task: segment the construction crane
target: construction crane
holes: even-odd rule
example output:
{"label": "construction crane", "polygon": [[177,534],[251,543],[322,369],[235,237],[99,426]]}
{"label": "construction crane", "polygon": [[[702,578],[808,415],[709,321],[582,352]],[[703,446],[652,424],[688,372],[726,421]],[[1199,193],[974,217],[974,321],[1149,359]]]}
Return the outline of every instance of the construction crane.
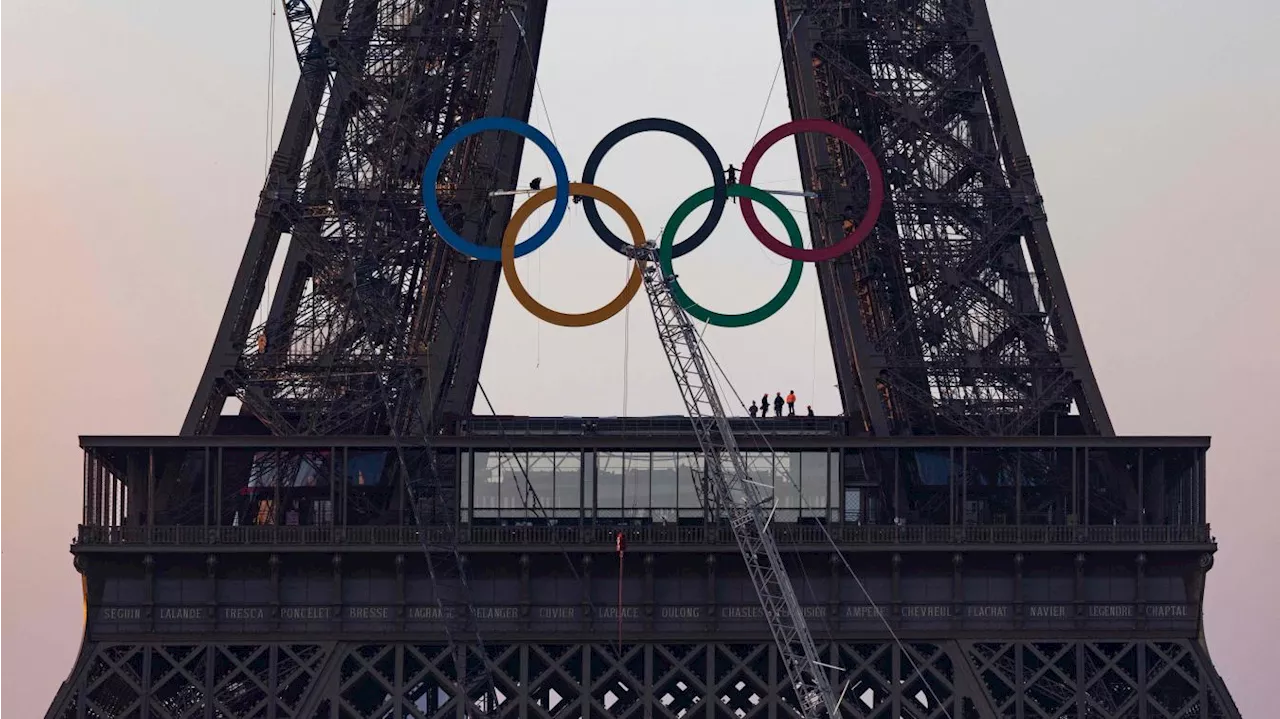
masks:
{"label": "construction crane", "polygon": [[670,289],[675,276],[662,276],[655,243],[649,241],[645,247],[631,250],[630,255],[645,264],[644,281],[660,339],[697,437],[710,493],[702,499],[709,509],[728,520],[796,695],[803,717],[836,719],[840,716],[839,703],[825,670],[832,666],[819,661],[817,649],[769,527],[775,510],[774,497],[764,498],[760,484],[752,481],[701,349],[696,329]]}

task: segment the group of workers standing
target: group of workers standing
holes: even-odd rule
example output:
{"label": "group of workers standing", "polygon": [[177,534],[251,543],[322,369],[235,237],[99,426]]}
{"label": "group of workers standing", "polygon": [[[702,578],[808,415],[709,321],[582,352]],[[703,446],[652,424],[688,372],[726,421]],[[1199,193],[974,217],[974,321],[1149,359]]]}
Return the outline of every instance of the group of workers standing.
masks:
{"label": "group of workers standing", "polygon": [[[792,389],[785,398],[779,391],[772,400],[775,417],[782,417],[784,404],[787,409],[787,416],[792,417],[796,416],[795,410],[796,396]],[[748,409],[750,416],[763,418],[768,416],[770,401],[767,391],[758,404],[754,400]],[[811,406],[806,406],[806,415],[813,418],[814,414]]]}

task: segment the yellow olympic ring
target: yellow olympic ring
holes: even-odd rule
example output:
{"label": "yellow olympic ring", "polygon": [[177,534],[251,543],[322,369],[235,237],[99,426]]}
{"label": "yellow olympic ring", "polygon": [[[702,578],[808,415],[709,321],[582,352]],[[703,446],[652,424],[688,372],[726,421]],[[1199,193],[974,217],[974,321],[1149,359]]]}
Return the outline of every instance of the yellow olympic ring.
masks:
{"label": "yellow olympic ring", "polygon": [[[503,236],[501,251],[501,262],[504,278],[513,296],[527,311],[545,322],[564,327],[585,327],[604,322],[623,310],[638,292],[643,282],[644,261],[637,258],[635,267],[621,293],[606,305],[595,310],[579,314],[562,313],[544,306],[532,298],[517,275],[514,264],[518,232],[534,211],[556,197],[556,186],[541,189],[514,213]],[[582,183],[569,183],[570,195],[587,197],[602,202],[616,212],[623,220],[632,236],[633,243],[638,249],[645,245],[645,237],[637,216],[619,197],[600,187]]]}

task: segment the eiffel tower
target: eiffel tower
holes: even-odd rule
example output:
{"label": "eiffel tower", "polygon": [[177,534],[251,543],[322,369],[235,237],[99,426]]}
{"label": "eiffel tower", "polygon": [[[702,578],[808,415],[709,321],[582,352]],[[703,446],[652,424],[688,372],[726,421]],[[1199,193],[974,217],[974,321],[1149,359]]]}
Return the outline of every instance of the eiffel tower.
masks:
{"label": "eiffel tower", "polygon": [[[86,628],[80,653],[47,717],[520,717],[800,717],[731,534],[700,506],[692,431],[682,418],[553,418],[472,416],[500,268],[466,260],[443,243],[423,216],[420,181],[429,153],[452,130],[478,117],[529,117],[546,0],[282,0],[301,73],[215,343],[179,437],[81,437],[85,454],[84,515],[71,553],[85,584]],[[764,424],[768,446],[742,440],[764,483],[784,471],[799,478],[806,504],[780,502],[774,529],[847,717],[1220,718],[1240,716],[1210,659],[1203,632],[1204,583],[1216,549],[1204,508],[1207,437],[1117,437],[1089,363],[999,57],[985,0],[777,0],[777,18],[792,116],[831,120],[865,137],[882,165],[886,198],[873,233],[853,253],[816,265],[845,414]],[[492,191],[515,186],[523,144],[514,134],[482,133],[452,151],[437,183],[450,226],[481,244],[498,245],[515,200]],[[797,137],[814,246],[834,245],[868,202],[866,172],[850,149],[812,134]],[[271,263],[284,240],[284,263],[272,297],[265,297]]]}

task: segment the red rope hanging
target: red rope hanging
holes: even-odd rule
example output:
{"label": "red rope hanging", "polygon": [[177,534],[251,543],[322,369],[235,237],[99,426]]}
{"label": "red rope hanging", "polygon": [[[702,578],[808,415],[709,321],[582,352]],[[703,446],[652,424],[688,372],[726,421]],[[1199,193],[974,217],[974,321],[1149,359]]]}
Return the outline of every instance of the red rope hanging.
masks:
{"label": "red rope hanging", "polygon": [[624,556],[626,549],[626,540],[624,532],[618,531],[615,536],[615,546],[618,557],[619,565],[617,618],[618,643],[619,657],[621,658],[623,649],[622,644],[623,628],[622,624],[623,616],[623,582]]}

